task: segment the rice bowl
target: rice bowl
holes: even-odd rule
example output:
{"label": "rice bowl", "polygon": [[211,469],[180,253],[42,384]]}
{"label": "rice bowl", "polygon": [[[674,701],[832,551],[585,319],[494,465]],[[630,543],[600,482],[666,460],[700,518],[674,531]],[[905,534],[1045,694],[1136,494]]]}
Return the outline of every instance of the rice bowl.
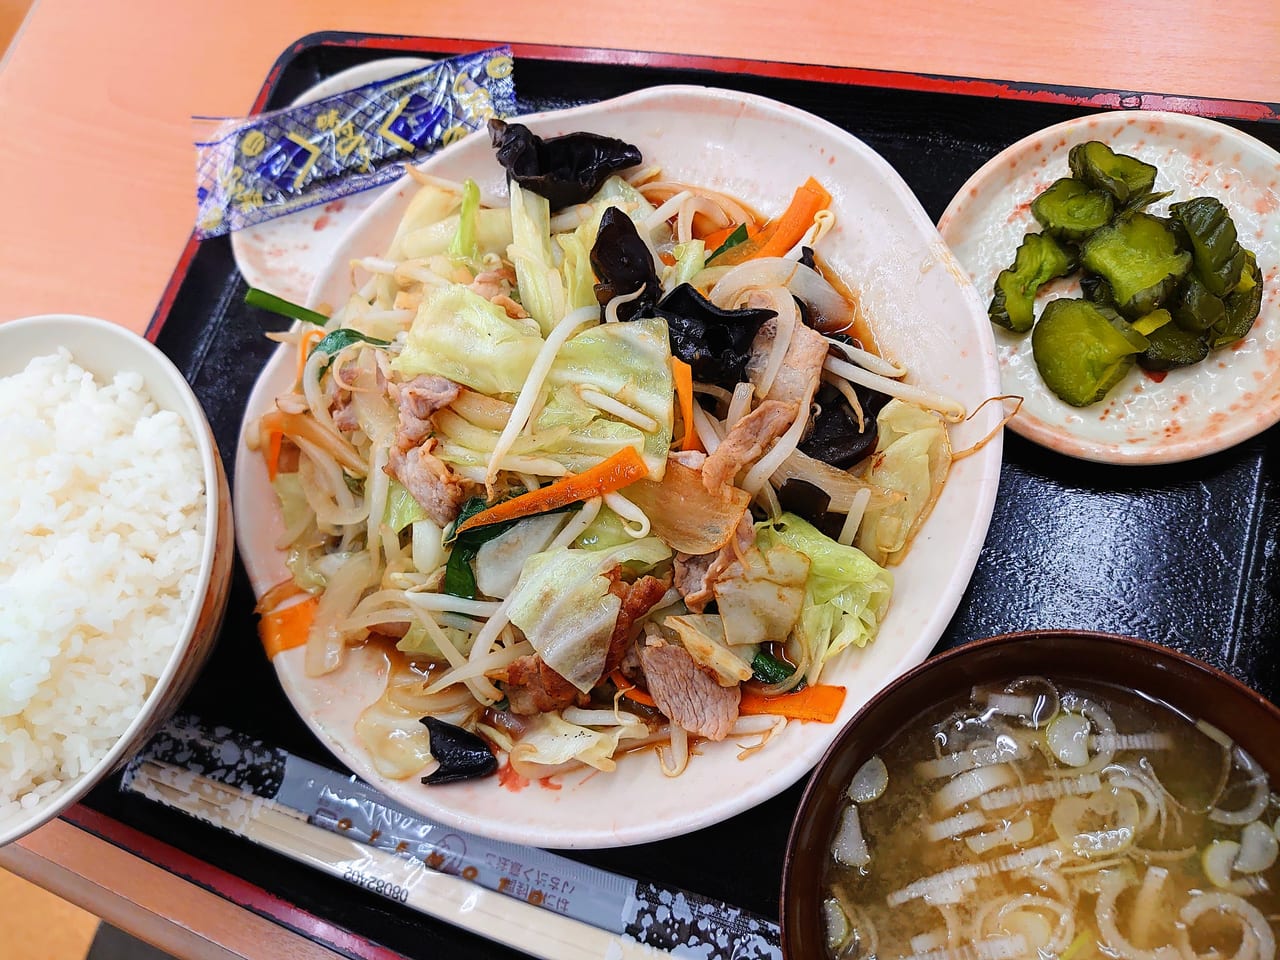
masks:
{"label": "rice bowl", "polygon": [[0,483],[0,609],[0,844],[48,819],[87,790],[162,721],[209,652],[226,605],[231,561],[226,483],[204,416],[181,376],[156,348],[117,326],[84,318],[48,316],[0,326],[5,359],[0,365],[0,441],[9,459]]}

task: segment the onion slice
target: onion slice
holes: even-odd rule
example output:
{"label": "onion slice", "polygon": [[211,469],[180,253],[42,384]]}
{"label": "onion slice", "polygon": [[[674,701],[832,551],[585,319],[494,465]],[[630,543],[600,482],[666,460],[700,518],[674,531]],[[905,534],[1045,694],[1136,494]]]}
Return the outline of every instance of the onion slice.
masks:
{"label": "onion slice", "polygon": [[982,855],[1000,846],[1025,843],[1031,840],[1034,835],[1034,828],[1031,818],[1027,814],[1021,820],[1001,825],[998,829],[965,838],[965,843],[974,854]]}
{"label": "onion slice", "polygon": [[1253,821],[1245,826],[1241,833],[1240,850],[1233,865],[1235,871],[1245,874],[1259,873],[1267,870],[1275,863],[1280,852],[1280,843],[1272,829],[1260,821]]}
{"label": "onion slice", "polygon": [[1013,960],[1026,954],[1028,950],[1026,939],[1021,935],[1012,935],[978,940],[961,947],[935,950],[910,955],[903,960]]}
{"label": "onion slice", "polygon": [[[933,799],[933,808],[936,814],[945,814],[968,802],[981,798],[985,801],[991,792],[1014,782],[1015,776],[1012,768],[1005,764],[981,767],[958,775],[940,789]],[[984,803],[982,804],[985,809],[993,809]]]}
{"label": "onion slice", "polygon": [[878,756],[874,756],[863,764],[855,774],[848,790],[849,797],[859,804],[871,802],[882,796],[888,786],[888,772],[885,764]]}
{"label": "onion slice", "polygon": [[926,838],[932,842],[956,837],[980,828],[987,823],[986,818],[980,813],[976,811],[968,811],[953,816],[944,820],[926,824],[924,830]]}
{"label": "onion slice", "polygon": [[1249,775],[1248,785],[1252,787],[1254,792],[1248,803],[1242,808],[1230,811],[1224,810],[1216,806],[1208,812],[1209,819],[1214,822],[1227,825],[1240,826],[1258,819],[1264,812],[1269,801],[1269,787],[1267,775],[1253,757],[1237,745],[1232,750],[1233,761]]}
{"label": "onion slice", "polygon": [[1209,911],[1233,915],[1239,918],[1242,924],[1242,941],[1239,949],[1232,960],[1245,960],[1248,956],[1261,960],[1273,960],[1276,948],[1275,936],[1267,920],[1258,908],[1238,896],[1227,893],[1205,893],[1191,899],[1180,911],[1179,918],[1188,928],[1194,925],[1198,918]]}
{"label": "onion slice", "polygon": [[857,806],[850,804],[845,810],[840,823],[833,846],[833,856],[840,863],[854,867],[863,867],[870,863],[871,855],[861,828]]}
{"label": "onion slice", "polygon": [[985,810],[993,810],[1032,802],[1036,802],[1068,796],[1091,793],[1101,789],[1101,779],[1095,774],[1085,774],[1074,778],[1028,784],[1021,787],[994,791],[981,797],[978,804]]}
{"label": "onion slice", "polygon": [[1050,751],[1058,761],[1070,767],[1083,767],[1089,762],[1089,741],[1090,725],[1088,720],[1079,713],[1063,712],[1048,724],[1046,731],[1046,741]]}
{"label": "onion slice", "polygon": [[997,737],[994,745],[975,747],[966,751],[945,754],[934,760],[918,762],[915,766],[916,775],[926,779],[935,779],[951,776],[979,767],[995,765],[1006,761],[1025,758],[1030,750],[1022,743],[1007,735],[1002,735]]}
{"label": "onion slice", "polygon": [[842,329],[850,325],[854,316],[853,306],[842,297],[839,292],[818,273],[809,267],[787,259],[766,257],[748,261],[731,269],[718,280],[712,289],[710,298],[715,305],[725,309],[736,308],[745,294],[752,289],[785,286],[819,316],[814,319],[818,326]]}

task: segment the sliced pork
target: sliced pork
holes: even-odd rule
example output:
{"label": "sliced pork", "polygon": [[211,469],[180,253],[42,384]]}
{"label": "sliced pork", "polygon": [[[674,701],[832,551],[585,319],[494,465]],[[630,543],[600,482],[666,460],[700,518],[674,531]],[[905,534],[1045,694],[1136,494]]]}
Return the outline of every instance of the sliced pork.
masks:
{"label": "sliced pork", "polygon": [[724,687],[708,672],[699,667],[682,647],[651,639],[637,648],[647,687],[659,710],[673,722],[690,733],[715,741],[723,740],[731,730],[738,716],[740,693],[738,686]]}
{"label": "sliced pork", "polygon": [[434,413],[453,402],[459,395],[461,388],[454,382],[436,375],[420,375],[404,383],[388,382],[387,387],[390,398],[398,413],[398,426],[394,444],[403,451],[416,447],[431,434],[432,426],[431,418]]}
{"label": "sliced pork", "polygon": [[359,429],[359,422],[352,404],[350,391],[344,390],[338,390],[331,409],[331,415],[335,426],[341,431],[347,433],[353,432]]}
{"label": "sliced pork", "polygon": [[783,358],[782,364],[767,395],[768,399],[776,399],[784,402],[799,404],[812,397],[816,392],[829,347],[825,338],[815,330],[799,324]]}
{"label": "sliced pork", "polygon": [[517,659],[506,667],[503,672],[494,674],[493,679],[503,682],[511,713],[528,716],[561,709],[579,703],[584,703],[588,700],[573,684],[551,668],[536,653]]}
{"label": "sliced pork", "polygon": [[666,593],[669,584],[653,576],[644,576],[632,584],[620,580],[621,568],[615,568],[607,574],[612,581],[609,592],[621,599],[621,606],[610,641],[603,672],[605,677],[622,664],[636,634],[636,623],[656,605]]}
{"label": "sliced pork", "polygon": [[435,522],[443,527],[455,520],[462,506],[477,488],[475,484],[460,479],[440,460],[430,453],[436,443],[429,439],[422,446],[408,449],[392,446],[385,471],[404,486]]}
{"label": "sliced pork", "polygon": [[717,493],[732,484],[739,472],[755,463],[768,450],[769,446],[789,428],[795,419],[797,408],[795,404],[772,400],[766,400],[735,424],[714,452],[709,455],[702,468],[703,484],[709,492]]}
{"label": "sliced pork", "polygon": [[701,613],[714,598],[714,587],[724,576],[729,567],[744,553],[755,544],[755,532],[751,515],[747,511],[740,520],[733,539],[716,553],[699,555],[677,554],[674,565],[674,584],[692,613]]}

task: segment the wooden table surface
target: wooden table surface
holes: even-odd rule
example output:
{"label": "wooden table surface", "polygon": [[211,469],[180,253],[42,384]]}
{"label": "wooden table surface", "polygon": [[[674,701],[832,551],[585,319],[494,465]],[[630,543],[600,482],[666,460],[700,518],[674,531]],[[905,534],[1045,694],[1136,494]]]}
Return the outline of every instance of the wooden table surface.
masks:
{"label": "wooden table surface", "polygon": [[[549,0],[502,0],[478,5],[419,0],[370,4],[324,0],[226,0],[198,3],[169,0],[37,0],[0,66],[0,321],[35,313],[74,312],[100,316],[142,331],[193,227],[193,115],[243,115],[276,57],[299,36],[321,30],[345,30],[722,55],[1219,98],[1280,101],[1280,4],[1272,0],[1229,0],[1212,8],[1168,0],[1095,0],[1035,7],[1024,0],[899,0],[892,4],[858,0],[718,0],[644,7],[625,0],[601,0],[572,6]],[[294,933],[263,934],[264,920],[244,912],[61,821],[0,852],[0,863],[183,956],[305,957],[323,954]]]}

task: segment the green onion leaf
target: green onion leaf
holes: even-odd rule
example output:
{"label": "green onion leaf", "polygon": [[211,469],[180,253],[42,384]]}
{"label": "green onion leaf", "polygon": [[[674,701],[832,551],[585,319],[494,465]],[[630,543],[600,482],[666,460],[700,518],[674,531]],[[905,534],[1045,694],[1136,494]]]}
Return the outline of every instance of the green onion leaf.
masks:
{"label": "green onion leaf", "polygon": [[328,323],[329,318],[313,310],[290,302],[260,289],[250,287],[247,292],[244,303],[291,319],[295,319],[323,327]]}
{"label": "green onion leaf", "polygon": [[[452,543],[451,551],[446,565],[443,586],[443,593],[467,599],[475,599],[477,586],[473,568],[471,564],[483,544],[497,537],[529,517],[523,517],[470,529],[460,534],[455,532],[470,517],[492,506],[482,497],[473,497],[464,503],[456,519],[446,530],[443,538],[446,545]],[[581,507],[581,503],[572,503],[534,516],[571,511]]]}
{"label": "green onion leaf", "polygon": [[334,356],[342,350],[358,342],[362,342],[375,346],[384,347],[389,345],[389,341],[382,340],[368,336],[356,330],[348,328],[340,328],[327,334],[313,346],[309,352],[308,357],[318,351],[326,354],[330,357],[330,361],[322,366],[318,375],[323,376]]}
{"label": "green onion leaf", "polygon": [[792,675],[796,671],[793,666],[763,651],[757,652],[752,662],[753,677],[763,683],[771,685],[781,683]]}
{"label": "green onion leaf", "polygon": [[747,225],[744,223],[739,225],[711,255],[707,258],[706,262],[709,266],[713,260],[717,257],[736,246],[746,241],[748,238]]}

